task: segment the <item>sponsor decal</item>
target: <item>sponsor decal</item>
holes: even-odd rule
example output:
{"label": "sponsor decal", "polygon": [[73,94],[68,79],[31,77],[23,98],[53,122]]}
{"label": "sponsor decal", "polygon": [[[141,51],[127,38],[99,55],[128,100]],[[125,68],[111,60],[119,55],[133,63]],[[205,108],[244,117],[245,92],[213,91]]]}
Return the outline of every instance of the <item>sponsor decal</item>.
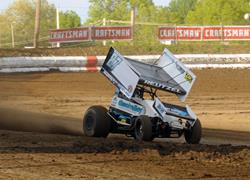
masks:
{"label": "sponsor decal", "polygon": [[193,80],[192,76],[188,73],[186,71],[185,78],[184,76],[185,80],[187,80],[190,84]]}
{"label": "sponsor decal", "polygon": [[165,107],[161,106],[163,105],[159,103],[159,104],[156,105],[156,107],[159,112],[160,115],[161,113],[161,115],[165,113]]}
{"label": "sponsor decal", "polygon": [[133,89],[133,86],[131,85],[129,85],[128,88],[127,88],[129,93],[132,93]]}
{"label": "sponsor decal", "polygon": [[179,62],[175,62],[176,68],[180,73],[181,74],[182,74],[186,71],[177,63]]}
{"label": "sponsor decal", "polygon": [[125,123],[128,121],[125,119],[121,119],[120,122]]}
{"label": "sponsor decal", "polygon": [[119,99],[115,96],[112,100],[112,101],[111,105],[115,105],[114,106],[117,104],[118,100]]}
{"label": "sponsor decal", "polygon": [[188,113],[184,111],[174,108],[167,108],[167,111],[172,112],[179,115],[180,116],[185,116],[183,117],[188,116]]}
{"label": "sponsor decal", "polygon": [[183,129],[183,126],[177,121],[171,121],[170,124],[172,127],[179,129]]}
{"label": "sponsor decal", "polygon": [[118,56],[115,54],[114,53],[108,62],[107,61],[107,66],[112,70],[122,62],[122,59]]}
{"label": "sponsor decal", "polygon": [[144,109],[143,107],[139,105],[123,99],[116,96],[114,96],[111,103],[112,106],[122,111],[130,113],[135,115],[139,115],[144,113]]}
{"label": "sponsor decal", "polygon": [[170,55],[166,52],[164,52],[165,56],[169,58],[168,59],[171,63],[167,65],[174,64],[175,64],[176,68],[180,73],[181,74],[182,74],[186,71],[177,63],[179,62],[172,58],[174,57],[170,56],[168,56]]}
{"label": "sponsor decal", "polygon": [[180,93],[182,92],[178,89],[167,86],[163,84],[151,81],[148,80],[144,80],[144,82],[145,84],[157,87],[163,89],[170,91],[177,92],[175,93]]}
{"label": "sponsor decal", "polygon": [[118,102],[118,104],[119,106],[124,108],[133,112],[135,112],[139,114],[141,114],[143,112],[143,108],[133,103],[120,99]]}
{"label": "sponsor decal", "polygon": [[162,119],[166,113],[166,108],[158,98],[156,98],[154,102],[153,107],[159,115]]}

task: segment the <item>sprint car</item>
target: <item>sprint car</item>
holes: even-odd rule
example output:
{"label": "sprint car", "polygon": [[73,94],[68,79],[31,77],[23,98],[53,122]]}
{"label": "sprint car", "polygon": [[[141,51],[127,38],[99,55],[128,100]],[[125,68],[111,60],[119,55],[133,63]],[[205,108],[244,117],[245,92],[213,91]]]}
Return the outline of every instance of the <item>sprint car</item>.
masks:
{"label": "sprint car", "polygon": [[164,50],[161,56],[152,63],[145,63],[140,61],[127,58],[121,55],[118,51],[111,47],[102,66],[100,71],[116,88],[115,92],[112,98],[111,103],[107,110],[105,107],[97,105],[91,107],[85,112],[83,120],[83,130],[85,135],[91,137],[107,137],[109,133],[118,133],[133,137],[137,140],[142,141],[151,141],[155,138],[178,138],[184,135],[186,142],[190,144],[196,144],[200,142],[202,133],[202,129],[200,121],[188,105],[182,106],[171,104],[168,102],[162,102],[156,93],[159,91],[176,94],[180,101],[184,102],[187,97],[197,77],[186,67],[167,49]]}

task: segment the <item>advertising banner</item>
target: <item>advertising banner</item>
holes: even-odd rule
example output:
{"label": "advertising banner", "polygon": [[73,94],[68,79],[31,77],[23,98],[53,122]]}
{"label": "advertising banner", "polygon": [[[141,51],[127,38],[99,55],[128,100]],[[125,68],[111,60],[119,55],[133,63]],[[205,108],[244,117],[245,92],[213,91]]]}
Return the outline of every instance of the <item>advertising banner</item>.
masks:
{"label": "advertising banner", "polygon": [[159,40],[164,41],[164,40],[171,41],[169,40],[182,41],[200,41],[227,40],[250,40],[250,26],[178,26],[174,27],[159,27],[158,32],[158,36]]}
{"label": "advertising banner", "polygon": [[132,27],[130,26],[94,26],[92,27],[73,28],[69,29],[60,29],[50,30],[50,36],[49,41],[52,42],[77,42],[81,41],[98,40],[131,40],[132,38]]}
{"label": "advertising banner", "polygon": [[195,40],[201,40],[202,31],[201,27],[191,26],[180,26],[176,27],[160,27],[159,30],[158,38],[161,40],[188,40],[186,41]]}
{"label": "advertising banner", "polygon": [[60,29],[50,30],[50,37],[49,41],[52,42],[71,42],[82,41],[86,41],[90,40],[90,34],[89,27],[82,27],[80,28],[62,29]]}
{"label": "advertising banner", "polygon": [[92,34],[92,36],[91,36],[93,40],[131,40],[132,38],[132,30],[131,26],[95,26],[91,28]]}
{"label": "advertising banner", "polygon": [[203,39],[206,40],[250,40],[250,26],[216,26],[218,27],[213,26],[203,27]]}

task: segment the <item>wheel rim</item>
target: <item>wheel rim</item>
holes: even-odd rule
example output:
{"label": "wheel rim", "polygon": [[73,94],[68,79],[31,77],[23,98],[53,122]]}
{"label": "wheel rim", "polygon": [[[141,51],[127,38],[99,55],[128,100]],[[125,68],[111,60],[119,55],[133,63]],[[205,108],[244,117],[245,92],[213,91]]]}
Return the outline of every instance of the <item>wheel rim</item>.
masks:
{"label": "wheel rim", "polygon": [[142,124],[140,120],[138,120],[136,124],[136,137],[137,137],[141,139],[143,135],[143,129],[142,131],[143,127]]}
{"label": "wheel rim", "polygon": [[92,117],[91,116],[87,116],[86,120],[85,125],[87,131],[91,131],[92,130],[94,125],[94,121]]}

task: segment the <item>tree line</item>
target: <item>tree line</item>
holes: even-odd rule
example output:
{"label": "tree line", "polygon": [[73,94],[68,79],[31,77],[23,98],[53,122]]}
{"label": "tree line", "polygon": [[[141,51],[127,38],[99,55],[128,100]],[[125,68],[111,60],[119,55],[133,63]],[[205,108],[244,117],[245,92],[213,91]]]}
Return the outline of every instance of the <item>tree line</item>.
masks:
{"label": "tree line", "polygon": [[[136,21],[134,41],[136,43],[157,43],[156,32],[157,27],[162,24],[171,25],[246,25],[250,24],[250,22],[243,18],[245,13],[250,13],[250,4],[249,0],[171,0],[167,6],[156,6],[152,0],[89,0],[90,6],[88,12],[88,17],[84,23],[82,23],[78,14],[73,11],[60,12],[60,28],[78,27],[84,25],[102,24],[102,19],[122,21],[129,23],[132,9],[135,9]],[[20,46],[32,44],[32,37],[34,29],[35,15],[35,4],[34,0],[17,0],[4,11],[0,12],[0,46],[7,45],[11,46],[11,42],[14,34],[14,41],[19,43]],[[40,41],[47,43],[49,29],[56,29],[56,7],[46,0],[42,0],[41,11]],[[107,21],[108,25],[119,25],[124,23]]]}
{"label": "tree line", "polygon": [[93,22],[99,19],[104,18],[110,19],[129,20],[129,13],[132,7],[136,7],[137,11],[137,17],[138,21],[150,22],[154,22],[174,24],[197,25],[217,25],[221,24],[228,25],[234,25],[249,24],[249,22],[243,18],[245,13],[250,13],[250,0],[171,0],[168,6],[156,6],[152,0],[89,0],[90,4],[89,17],[87,22]]}
{"label": "tree line", "polygon": [[[35,23],[35,18],[36,4],[34,0],[16,0],[4,11],[0,12],[0,47],[12,47],[12,40],[17,47],[32,46],[33,42],[34,27]],[[56,29],[56,8],[54,4],[50,4],[47,0],[42,0],[41,7],[40,32],[40,41],[46,45],[48,41],[48,33],[50,29]],[[79,16],[76,12],[72,11],[68,11],[64,12],[60,11],[60,27],[62,28],[77,27],[81,26],[81,21]]]}

